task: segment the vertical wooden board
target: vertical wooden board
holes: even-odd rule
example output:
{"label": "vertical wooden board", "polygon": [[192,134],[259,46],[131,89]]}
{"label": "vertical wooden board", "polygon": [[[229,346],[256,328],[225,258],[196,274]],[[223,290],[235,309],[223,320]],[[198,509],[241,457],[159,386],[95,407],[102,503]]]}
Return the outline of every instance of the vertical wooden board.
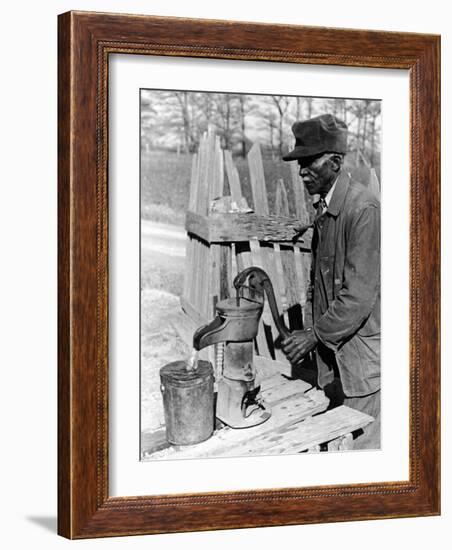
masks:
{"label": "vertical wooden board", "polygon": [[183,295],[187,300],[191,301],[191,297],[190,294],[191,288],[193,252],[193,241],[192,237],[188,234],[186,238],[186,251],[184,271],[184,286]]}
{"label": "vertical wooden board", "polygon": [[211,268],[210,283],[210,302],[209,306],[210,312],[210,316],[209,318],[214,316],[216,303],[220,300],[220,278],[221,254],[220,250],[222,245],[215,244],[211,244],[210,249],[210,264]]}
{"label": "vertical wooden board", "polygon": [[305,192],[300,176],[299,177],[298,163],[294,161],[289,163],[290,165],[292,185],[293,190],[295,199],[295,204],[296,216],[299,220],[301,224],[305,224],[309,223],[309,215],[306,203]]}
{"label": "vertical wooden board", "polygon": [[189,210],[195,212],[196,208],[197,191],[198,183],[198,172],[199,168],[198,163],[198,155],[199,154],[195,153],[192,158],[192,165],[190,185],[189,204]]}
{"label": "vertical wooden board", "polygon": [[206,260],[206,251],[207,246],[204,242],[197,238],[196,239],[196,248],[195,261],[193,267],[193,277],[195,290],[192,304],[198,313],[205,318],[205,312],[207,299],[206,294],[207,277]]}
{"label": "vertical wooden board", "polygon": [[214,172],[212,193],[211,200],[223,196],[224,192],[224,154],[221,148],[220,143],[220,138],[216,135],[215,148],[215,163]]}
{"label": "vertical wooden board", "polygon": [[295,262],[295,258],[294,247],[288,245],[280,244],[280,255],[284,277],[286,293],[287,306],[288,308],[298,303],[301,303],[302,293],[300,282],[297,273]]}
{"label": "vertical wooden board", "polygon": [[201,311],[206,318],[210,318],[210,293],[211,275],[210,266],[211,268],[210,259],[210,246],[206,243],[202,242],[201,264],[200,269],[202,273],[201,302]]}
{"label": "vertical wooden board", "polygon": [[253,265],[252,260],[251,254],[250,243],[248,242],[236,242],[235,245],[236,260],[238,272],[240,272],[249,267]]}
{"label": "vertical wooden board", "polygon": [[214,184],[216,168],[215,166],[216,162],[216,137],[212,128],[210,128],[207,134],[206,165],[205,176],[206,180],[202,187],[206,190],[204,211],[205,215],[209,212],[215,184]]}
{"label": "vertical wooden board", "polygon": [[224,154],[225,166],[229,184],[232,200],[239,204],[240,200],[242,196],[241,186],[238,172],[236,167],[233,161],[230,151],[226,150],[225,149]]}
{"label": "vertical wooden board", "polygon": [[[265,300],[264,311],[259,324],[259,329],[256,340],[258,345],[259,355],[270,358],[272,358],[272,355],[267,338],[265,327],[265,321],[269,325],[271,316],[267,302]],[[265,269],[261,257],[261,251],[258,240],[252,239],[250,242],[251,257],[252,265]]]}
{"label": "vertical wooden board", "polygon": [[248,160],[252,193],[253,196],[254,210],[257,214],[268,215],[269,211],[267,197],[267,193],[265,184],[263,164],[260,148],[258,143],[254,143],[248,154]]}
{"label": "vertical wooden board", "polygon": [[232,292],[233,286],[233,282],[235,278],[238,273],[237,254],[236,253],[236,243],[232,243],[231,248],[231,277],[230,288]]}
{"label": "vertical wooden board", "polygon": [[295,246],[294,249],[294,258],[295,268],[299,285],[298,290],[300,293],[300,303],[304,306],[306,302],[306,296],[307,284],[309,284],[309,278],[306,277],[306,262],[299,248]]}
{"label": "vertical wooden board", "polygon": [[[260,247],[261,255],[263,264],[263,268],[269,276],[272,283],[279,315],[283,315],[283,302],[282,297],[284,294],[285,290],[282,277],[278,275],[276,263],[276,256],[273,244],[261,242]],[[275,322],[270,312],[268,319],[271,329],[273,342],[278,338],[279,334],[277,330]]]}
{"label": "vertical wooden board", "polygon": [[287,193],[284,183],[282,179],[278,179],[277,184],[276,194],[275,209],[275,214],[289,217],[289,207]]}
{"label": "vertical wooden board", "polygon": [[199,313],[199,303],[198,305],[199,289],[197,268],[199,264],[199,240],[195,237],[193,237],[193,251],[191,271],[191,304]]}
{"label": "vertical wooden board", "polygon": [[230,297],[230,290],[232,283],[231,277],[232,267],[232,259],[231,255],[232,253],[230,244],[221,244],[220,247],[220,299],[224,299]]}
{"label": "vertical wooden board", "polygon": [[[289,246],[282,247],[278,244],[274,244],[278,272],[284,284],[284,289],[281,289],[283,296],[283,309],[287,309],[291,305],[290,294],[290,285],[292,282],[292,278],[287,279],[284,269],[285,262],[285,258],[290,248]],[[275,214],[289,217],[289,209],[287,193],[283,180],[279,179],[277,182],[276,198],[275,205]]]}
{"label": "vertical wooden board", "polygon": [[371,168],[370,172],[369,187],[370,189],[379,200],[380,198],[380,185],[374,168]]}
{"label": "vertical wooden board", "polygon": [[210,212],[212,200],[223,195],[223,156],[218,137],[212,132],[209,136],[208,156],[207,185],[207,190],[208,194],[207,201],[207,211]]}
{"label": "vertical wooden board", "polygon": [[205,292],[205,271],[206,271],[204,263],[204,243],[198,239],[198,250],[197,263],[195,267],[194,274],[194,278],[196,282],[197,288],[197,298],[195,306],[198,312],[202,315],[204,315],[204,311],[203,304]]}
{"label": "vertical wooden board", "polygon": [[208,166],[207,162],[208,154],[208,141],[207,134],[204,134],[200,141],[199,152],[199,162],[198,190],[195,208],[195,212],[203,215],[207,214],[208,188]]}

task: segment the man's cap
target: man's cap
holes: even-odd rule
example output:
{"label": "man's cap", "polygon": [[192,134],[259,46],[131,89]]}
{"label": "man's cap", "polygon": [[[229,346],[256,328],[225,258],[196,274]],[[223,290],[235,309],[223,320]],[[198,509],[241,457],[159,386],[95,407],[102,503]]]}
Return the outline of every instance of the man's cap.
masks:
{"label": "man's cap", "polygon": [[296,141],[294,149],[286,155],[282,157],[284,161],[290,161],[323,153],[330,152],[345,154],[347,151],[347,125],[341,120],[331,114],[325,114],[303,121],[298,121],[293,124],[292,128]]}

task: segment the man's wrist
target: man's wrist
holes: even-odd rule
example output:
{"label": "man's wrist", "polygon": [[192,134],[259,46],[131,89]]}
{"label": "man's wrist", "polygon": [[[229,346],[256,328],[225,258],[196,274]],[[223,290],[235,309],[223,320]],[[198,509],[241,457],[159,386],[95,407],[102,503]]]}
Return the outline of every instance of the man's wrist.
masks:
{"label": "man's wrist", "polygon": [[307,327],[305,330],[305,332],[309,334],[312,338],[313,340],[314,338],[316,342],[319,340],[315,331],[313,327],[311,326],[312,327]]}

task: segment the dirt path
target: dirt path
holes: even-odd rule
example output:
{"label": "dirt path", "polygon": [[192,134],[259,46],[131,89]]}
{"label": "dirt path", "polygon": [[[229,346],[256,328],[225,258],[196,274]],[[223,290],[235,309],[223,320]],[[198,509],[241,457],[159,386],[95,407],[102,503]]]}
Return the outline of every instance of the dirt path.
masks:
{"label": "dirt path", "polygon": [[151,431],[163,425],[163,409],[160,388],[159,370],[166,363],[187,357],[190,351],[178,335],[174,327],[180,312],[180,296],[182,292],[185,261],[185,230],[181,227],[142,220],[141,243],[141,406],[141,433]]}
{"label": "dirt path", "polygon": [[183,227],[179,226],[154,222],[147,220],[141,220],[141,244],[142,254],[144,251],[161,253],[174,257],[185,258],[186,233]]}

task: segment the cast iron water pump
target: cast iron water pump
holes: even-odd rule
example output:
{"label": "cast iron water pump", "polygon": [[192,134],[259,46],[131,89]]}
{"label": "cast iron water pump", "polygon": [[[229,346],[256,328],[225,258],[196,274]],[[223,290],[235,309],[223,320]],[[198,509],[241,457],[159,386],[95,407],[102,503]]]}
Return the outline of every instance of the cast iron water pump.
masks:
{"label": "cast iron water pump", "polygon": [[[218,389],[216,415],[221,421],[233,428],[241,428],[253,426],[263,423],[271,417],[271,411],[260,396],[260,386],[256,384],[256,369],[253,362],[254,339],[257,335],[264,304],[264,294],[266,295],[275,324],[282,338],[287,338],[290,332],[278,312],[272,284],[267,274],[259,267],[249,267],[236,276],[233,283],[236,290],[236,297],[223,300],[216,305],[217,316],[212,322],[199,328],[195,333],[193,339],[193,347],[198,350],[210,345],[224,343],[224,352],[222,370],[217,381]],[[244,289],[247,289],[248,296],[244,297]]]}

